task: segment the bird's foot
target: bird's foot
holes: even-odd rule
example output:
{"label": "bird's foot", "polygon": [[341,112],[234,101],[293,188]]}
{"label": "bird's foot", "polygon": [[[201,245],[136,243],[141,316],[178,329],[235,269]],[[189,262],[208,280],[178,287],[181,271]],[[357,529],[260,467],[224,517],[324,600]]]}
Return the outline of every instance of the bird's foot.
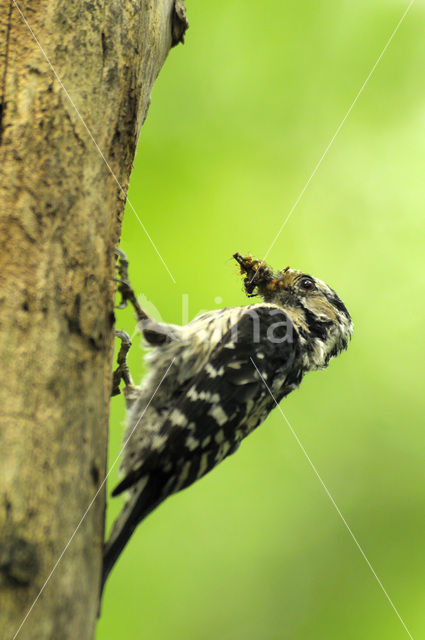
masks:
{"label": "bird's foot", "polygon": [[127,333],[121,330],[115,331],[115,336],[121,340],[121,346],[117,358],[117,367],[113,373],[111,397],[120,394],[120,386],[121,380],[123,380],[126,388],[134,386],[133,382],[126,359],[129,350],[132,344],[130,337]]}
{"label": "bird's foot", "polygon": [[122,250],[117,248],[115,252],[118,258],[118,262],[116,266],[119,278],[114,279],[118,284],[117,289],[121,296],[121,300],[117,308],[123,309],[127,306],[127,302],[130,302],[135,310],[138,321],[148,320],[149,316],[144,312],[139,303],[129,280],[128,271],[129,262],[125,254]]}

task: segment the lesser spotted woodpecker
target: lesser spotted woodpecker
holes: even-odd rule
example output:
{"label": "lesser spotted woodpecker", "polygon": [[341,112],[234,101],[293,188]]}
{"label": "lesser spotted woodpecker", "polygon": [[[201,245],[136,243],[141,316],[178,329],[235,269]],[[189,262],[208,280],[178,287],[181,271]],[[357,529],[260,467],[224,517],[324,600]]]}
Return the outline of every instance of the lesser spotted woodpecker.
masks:
{"label": "lesser spotted woodpecker", "polygon": [[142,311],[127,280],[125,256],[121,253],[121,279],[119,289],[124,297],[132,302],[137,312],[140,328],[150,349],[146,358],[149,372],[140,386],[134,386],[125,363],[125,353],[129,343],[123,343],[114,380],[116,393],[121,377],[125,383],[124,391],[128,416],[121,467],[123,478],[111,495],[127,492],[126,503],[113,526],[104,554],[103,583],[137,525],[167,497],[187,487],[202,477],[238,448],[242,440],[262,422],[281,399],[297,387],[307,371],[325,368],[331,358],[347,347],[352,331],[351,318],[344,304],[335,292],[319,279],[288,267],[276,273],[262,261],[236,254],[248,296],[258,295],[264,299],[260,303],[211,311],[203,314],[184,326],[156,323]]}

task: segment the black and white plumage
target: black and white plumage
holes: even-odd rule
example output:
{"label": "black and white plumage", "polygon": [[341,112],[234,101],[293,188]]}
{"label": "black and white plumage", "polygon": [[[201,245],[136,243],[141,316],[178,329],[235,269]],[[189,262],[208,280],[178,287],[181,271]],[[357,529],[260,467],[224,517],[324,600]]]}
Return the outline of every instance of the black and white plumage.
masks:
{"label": "black and white plumage", "polygon": [[[127,491],[127,500],[115,523],[105,547],[104,562],[104,581],[137,525],[168,496],[192,484],[238,448],[240,442],[264,420],[275,404],[299,385],[305,372],[326,367],[330,359],[346,347],[352,332],[351,318],[345,306],[334,291],[318,279],[288,268],[275,273],[263,262],[234,254],[244,276],[247,295],[259,295],[264,299],[261,303],[206,312],[185,326],[160,324],[151,320],[137,307],[141,330],[152,347],[146,358],[150,371],[139,387],[127,383],[124,389],[128,413],[128,420],[121,466],[123,478],[111,495]],[[128,298],[134,303],[132,291]]]}

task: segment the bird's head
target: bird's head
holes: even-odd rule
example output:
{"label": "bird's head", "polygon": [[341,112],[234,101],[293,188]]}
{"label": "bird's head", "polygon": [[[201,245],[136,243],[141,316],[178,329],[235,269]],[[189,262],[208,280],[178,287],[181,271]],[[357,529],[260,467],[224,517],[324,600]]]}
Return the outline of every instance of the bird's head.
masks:
{"label": "bird's head", "polygon": [[285,310],[299,335],[306,353],[306,366],[311,369],[318,369],[326,367],[330,359],[346,348],[353,331],[353,326],[350,315],[345,306],[334,290],[318,279],[302,272],[288,267],[275,273],[264,261],[256,260],[249,256],[244,257],[237,252],[234,256],[240,267],[241,273],[245,275],[244,284],[247,296],[262,296],[265,302],[275,305]]}

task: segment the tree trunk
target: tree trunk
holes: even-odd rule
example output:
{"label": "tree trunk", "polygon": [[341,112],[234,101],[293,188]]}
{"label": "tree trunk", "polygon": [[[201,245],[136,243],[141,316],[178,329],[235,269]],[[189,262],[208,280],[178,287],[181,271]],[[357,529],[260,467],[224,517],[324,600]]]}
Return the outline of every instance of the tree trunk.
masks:
{"label": "tree trunk", "polygon": [[[97,612],[104,524],[105,498],[104,487],[114,319],[114,247],[118,243],[128,181],[140,128],[146,116],[152,85],[172,45],[182,40],[186,24],[182,0],[135,0],[68,2],[59,0],[0,0],[0,410],[0,638],[27,640],[92,639]],[[99,489],[97,496],[71,541],[74,532]]]}

